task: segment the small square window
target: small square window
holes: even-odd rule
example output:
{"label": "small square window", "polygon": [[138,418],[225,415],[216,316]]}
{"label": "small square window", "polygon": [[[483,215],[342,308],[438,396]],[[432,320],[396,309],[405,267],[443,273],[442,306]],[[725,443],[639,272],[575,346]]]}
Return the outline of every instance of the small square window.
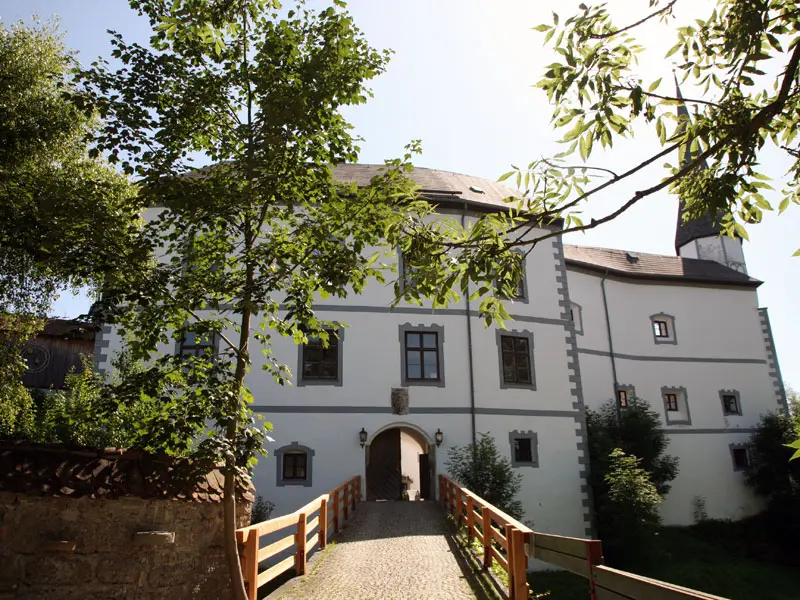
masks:
{"label": "small square window", "polygon": [[677,394],[671,393],[667,393],[664,395],[665,403],[667,411],[675,412],[679,411]]}
{"label": "small square window", "polygon": [[669,338],[668,325],[666,321],[660,320],[654,320],[653,325],[654,333],[657,338]]}
{"label": "small square window", "polygon": [[674,317],[665,313],[659,313],[650,316],[651,328],[653,335],[654,343],[659,344],[677,344],[676,329]]}
{"label": "small square window", "polygon": [[739,414],[739,410],[737,397],[734,395],[723,395],[722,399],[725,411],[725,414],[731,415],[732,414]]}
{"label": "small square window", "polygon": [[731,450],[732,457],[734,466],[734,470],[739,471],[745,470],[750,466],[749,455],[746,447],[733,447]]}
{"label": "small square window", "polygon": [[514,438],[514,462],[523,462],[527,463],[533,461],[532,442],[531,438]]}
{"label": "small square window", "polygon": [[307,455],[303,452],[285,452],[283,455],[282,468],[283,466],[283,479],[296,481],[299,480],[306,480],[307,476]]}

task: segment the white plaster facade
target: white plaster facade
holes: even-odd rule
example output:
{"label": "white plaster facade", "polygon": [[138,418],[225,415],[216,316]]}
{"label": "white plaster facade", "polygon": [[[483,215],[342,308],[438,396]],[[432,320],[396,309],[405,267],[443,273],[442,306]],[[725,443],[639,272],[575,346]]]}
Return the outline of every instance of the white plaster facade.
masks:
{"label": "white plaster facade", "polygon": [[[584,403],[595,408],[613,396],[615,383],[633,386],[636,394],[663,414],[662,387],[685,387],[690,424],[667,426],[671,439],[670,452],[681,459],[680,473],[661,509],[667,524],[691,523],[694,496],[704,496],[709,517],[737,518],[758,508],[744,485],[742,473],[733,470],[728,444],[745,442],[760,414],[780,408],[780,377],[764,311],[759,311],[754,286],[697,283],[680,278],[646,279],[604,273],[571,258],[558,237],[537,245],[525,260],[526,299],[508,303],[508,330],[531,341],[534,383],[523,388],[503,386],[497,328],[487,328],[464,299],[442,311],[402,304],[392,309],[392,285],[370,284],[362,295],[328,300],[315,306],[319,317],[346,325],[340,344],[341,380],[334,385],[280,386],[261,368],[259,352],[246,381],[255,398],[254,409],[275,424],[268,457],[260,459],[253,476],[258,493],[276,504],[276,515],[287,513],[356,474],[365,476],[367,450],[358,442],[361,428],[368,432],[367,447],[378,433],[396,425],[414,429],[430,448],[432,476],[444,472],[448,448],[470,443],[475,433],[490,432],[502,454],[513,459],[511,432],[533,433],[535,462],[514,467],[523,476],[521,495],[526,517],[541,531],[571,536],[591,535],[591,514],[586,472]],[[441,360],[444,386],[408,385],[408,414],[393,414],[391,390],[402,386],[402,331],[405,326],[437,328],[443,335]],[[460,204],[467,220],[488,207],[473,188],[482,188],[501,198],[510,194],[495,183],[465,176],[417,169],[420,177],[437,178],[433,190],[453,189],[450,213]],[[308,448],[307,481],[282,485],[275,450],[294,446]],[[655,344],[650,316],[661,312],[673,316],[677,344]],[[96,361],[103,370],[122,341],[108,326],[97,336]],[[274,355],[294,371],[301,349],[289,339],[274,338]],[[724,416],[719,390],[736,390],[741,397],[742,416]],[[608,321],[611,326],[616,377],[612,373]],[[442,430],[444,443],[436,447],[435,431]],[[601,287],[605,280],[608,322]],[[570,315],[579,315],[577,331]]]}

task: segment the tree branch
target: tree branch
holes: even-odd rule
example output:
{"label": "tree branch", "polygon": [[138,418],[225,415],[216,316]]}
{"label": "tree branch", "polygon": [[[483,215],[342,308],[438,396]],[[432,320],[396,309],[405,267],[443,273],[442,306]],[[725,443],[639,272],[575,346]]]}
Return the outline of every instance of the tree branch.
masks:
{"label": "tree branch", "polygon": [[610,174],[614,179],[618,179],[619,177],[615,172],[609,169],[598,167],[583,165],[560,165],[553,163],[548,159],[543,159],[542,162],[552,167],[562,169],[580,169],[595,170],[605,172]]}
{"label": "tree branch", "polygon": [[617,30],[603,34],[592,34],[588,37],[592,39],[606,39],[637,27],[654,18],[671,10],[673,6],[677,3],[677,0],[673,0],[664,7],[643,18],[636,22]]}

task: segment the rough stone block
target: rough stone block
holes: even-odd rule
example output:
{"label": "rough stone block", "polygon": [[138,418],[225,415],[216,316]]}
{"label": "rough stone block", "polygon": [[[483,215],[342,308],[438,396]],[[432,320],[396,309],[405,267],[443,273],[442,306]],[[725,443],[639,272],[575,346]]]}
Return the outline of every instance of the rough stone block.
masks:
{"label": "rough stone block", "polygon": [[153,566],[148,575],[148,582],[149,586],[158,588],[182,585],[185,583],[193,581],[198,567],[198,560],[191,558],[186,558],[179,561],[168,563],[158,563]]}
{"label": "rough stone block", "polygon": [[49,584],[72,585],[92,581],[93,567],[92,561],[84,557],[63,554],[50,556],[33,556],[25,558],[25,582],[29,584]]}
{"label": "rough stone block", "polygon": [[98,582],[103,583],[130,584],[134,584],[138,582],[140,573],[146,568],[144,557],[112,557],[100,559],[98,562],[95,571],[95,577]]}

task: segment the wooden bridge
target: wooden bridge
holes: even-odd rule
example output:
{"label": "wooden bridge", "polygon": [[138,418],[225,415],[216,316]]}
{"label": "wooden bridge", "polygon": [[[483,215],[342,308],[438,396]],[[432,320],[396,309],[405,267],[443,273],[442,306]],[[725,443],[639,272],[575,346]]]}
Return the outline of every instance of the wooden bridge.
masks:
{"label": "wooden bridge", "polygon": [[[242,562],[250,600],[259,598],[259,590],[291,570],[299,577],[278,588],[269,598],[292,600],[303,598],[337,599],[342,598],[476,598],[454,557],[454,531],[444,524],[449,514],[469,543],[460,547],[461,552],[472,559],[470,563],[475,575],[493,581],[496,593],[511,600],[524,600],[531,596],[527,571],[530,558],[542,561],[556,569],[567,570],[586,578],[586,597],[595,600],[725,600],[720,597],[604,566],[601,541],[567,537],[536,532],[446,477],[439,476],[439,508],[431,503],[361,503],[361,477],[355,477],[290,514],[240,529],[238,535],[242,551]],[[357,510],[359,518],[353,520],[342,535],[343,542],[356,540],[369,544],[356,551],[356,544],[342,543],[318,559],[320,566],[307,576],[307,558],[313,550],[324,550],[332,537],[340,533]],[[378,556],[383,556],[386,569],[377,565]],[[412,563],[414,555],[424,555],[422,562]],[[397,518],[397,511],[405,511],[403,518]],[[503,571],[496,577],[498,565]]]}

